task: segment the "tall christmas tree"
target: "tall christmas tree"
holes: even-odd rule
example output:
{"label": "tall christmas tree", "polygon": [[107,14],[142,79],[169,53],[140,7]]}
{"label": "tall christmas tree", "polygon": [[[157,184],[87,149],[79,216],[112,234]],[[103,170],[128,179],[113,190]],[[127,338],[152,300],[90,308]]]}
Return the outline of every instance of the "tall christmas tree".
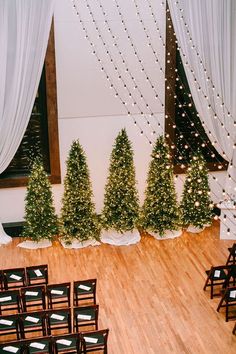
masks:
{"label": "tall christmas tree", "polygon": [[176,230],[179,228],[180,220],[177,198],[174,185],[173,168],[170,162],[169,148],[163,137],[159,137],[156,142],[151,155],[152,159],[150,163],[145,194],[145,198],[141,214],[141,225],[146,231],[157,232],[162,238],[166,230]]}
{"label": "tall christmas tree", "polygon": [[105,189],[104,204],[103,212],[102,213],[103,225],[106,230],[111,229],[121,233],[133,230],[137,224],[139,212],[138,195],[136,187],[134,162],[133,161],[133,151],[125,129],[122,129],[116,139],[112,152],[110,160],[109,175]]}
{"label": "tall christmas tree", "polygon": [[69,244],[75,239],[82,242],[91,239],[99,239],[100,230],[97,216],[95,212],[95,206],[92,200],[93,194],[85,154],[78,140],[73,142],[69,154],[67,161],[67,170],[64,182],[64,193],[62,201],[61,222],[61,230],[60,234],[62,235],[64,241]]}
{"label": "tall christmas tree", "polygon": [[31,172],[27,189],[25,210],[25,224],[23,228],[22,236],[29,238],[34,241],[38,242],[42,240],[47,239],[51,240],[53,236],[58,235],[58,222],[57,218],[53,204],[53,199],[52,195],[51,186],[46,173],[44,170],[43,165],[40,159],[36,158],[32,164]]}
{"label": "tall christmas tree", "polygon": [[200,228],[205,227],[203,226],[212,222],[212,211],[213,205],[210,199],[210,190],[208,180],[208,173],[205,162],[203,157],[200,153],[196,153],[192,158],[188,169],[183,192],[181,204],[182,216],[184,226],[188,226],[191,225],[195,227]]}

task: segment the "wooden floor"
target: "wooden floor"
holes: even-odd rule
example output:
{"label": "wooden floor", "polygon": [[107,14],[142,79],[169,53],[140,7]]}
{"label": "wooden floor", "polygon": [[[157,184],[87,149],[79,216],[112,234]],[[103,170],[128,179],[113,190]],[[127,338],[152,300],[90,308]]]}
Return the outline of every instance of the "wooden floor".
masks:
{"label": "wooden floor", "polygon": [[49,264],[49,283],[63,282],[96,277],[98,281],[98,301],[100,306],[99,323],[100,328],[109,328],[109,354],[181,354],[185,353],[214,354],[236,354],[236,336],[231,335],[234,321],[226,323],[224,313],[217,313],[216,309],[219,299],[210,300],[209,293],[202,290],[205,279],[205,270],[212,265],[224,264],[228,253],[227,249],[233,242],[219,240],[219,229],[217,223],[200,234],[192,234],[184,233],[182,237],[172,240],[158,241],[148,236],[144,236],[138,245],[118,247],[106,245],[98,247],[76,250],[66,250],[56,241],[52,248],[37,250],[27,250],[15,247],[20,240],[15,238],[12,244],[0,247],[0,268],[18,267],[45,263]]}

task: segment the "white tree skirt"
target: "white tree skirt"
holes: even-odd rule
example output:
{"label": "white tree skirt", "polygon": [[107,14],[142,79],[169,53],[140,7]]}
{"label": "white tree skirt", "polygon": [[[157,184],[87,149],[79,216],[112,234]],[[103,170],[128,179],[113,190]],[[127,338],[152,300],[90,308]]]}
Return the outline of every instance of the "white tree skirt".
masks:
{"label": "white tree skirt", "polygon": [[26,241],[21,242],[23,243],[18,244],[18,247],[29,249],[35,249],[46,248],[52,246],[52,242],[48,240],[44,240],[37,242],[28,240]]}
{"label": "white tree skirt", "polygon": [[205,228],[205,225],[203,228],[195,227],[191,225],[190,224],[186,230],[188,232],[194,233],[198,233],[202,232]]}
{"label": "white tree skirt", "polygon": [[123,233],[118,232],[115,230],[103,230],[102,233],[101,238],[101,242],[106,243],[112,245],[121,246],[126,245],[130,245],[138,243],[141,239],[140,233],[136,230],[132,231],[128,231]]}
{"label": "white tree skirt", "polygon": [[173,239],[178,237],[182,235],[182,230],[166,230],[163,236],[162,235],[161,237],[159,233],[155,233],[151,231],[147,231],[149,234],[158,240],[160,240]]}
{"label": "white tree skirt", "polygon": [[3,228],[2,224],[0,222],[0,245],[2,245],[10,243],[12,241],[12,237],[11,237],[8,235],[6,233]]}
{"label": "white tree skirt", "polygon": [[67,249],[77,249],[84,248],[90,246],[97,246],[102,244],[94,239],[90,239],[82,242],[78,240],[73,240],[71,244],[66,244],[66,242],[61,239],[60,241],[63,247]]}

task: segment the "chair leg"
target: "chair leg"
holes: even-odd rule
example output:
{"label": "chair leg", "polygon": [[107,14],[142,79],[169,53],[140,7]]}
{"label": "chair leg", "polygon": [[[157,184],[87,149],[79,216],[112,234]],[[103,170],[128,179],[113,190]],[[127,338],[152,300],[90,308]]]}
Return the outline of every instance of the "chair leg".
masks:
{"label": "chair leg", "polygon": [[228,322],[229,313],[228,304],[226,304],[226,322]]}
{"label": "chair leg", "polygon": [[208,276],[204,285],[203,290],[205,291],[208,284],[209,278],[209,276]]}
{"label": "chair leg", "polygon": [[220,309],[224,300],[224,296],[223,295],[219,303],[217,308],[217,312],[219,312]]}
{"label": "chair leg", "polygon": [[232,332],[235,336],[236,332],[236,323],[235,324]]}
{"label": "chair leg", "polygon": [[214,287],[213,286],[213,282],[211,279],[210,288],[210,298],[213,299],[213,293]]}

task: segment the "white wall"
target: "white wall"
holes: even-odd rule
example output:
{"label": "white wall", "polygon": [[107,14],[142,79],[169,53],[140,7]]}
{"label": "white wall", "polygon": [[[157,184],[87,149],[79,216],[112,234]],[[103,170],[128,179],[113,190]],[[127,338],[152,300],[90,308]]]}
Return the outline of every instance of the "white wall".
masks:
{"label": "white wall", "polygon": [[[141,201],[142,201],[151,149],[148,140],[154,141],[156,136],[150,134],[154,128],[158,135],[163,130],[164,120],[164,113],[160,102],[154,98],[155,94],[146,79],[128,41],[113,1],[109,0],[101,0],[107,14],[107,20],[112,30],[116,35],[118,44],[127,65],[122,65],[120,57],[112,43],[110,35],[106,30],[103,16],[97,5],[97,0],[88,0],[104,39],[107,44],[116,65],[122,73],[122,77],[129,87],[135,101],[139,102],[140,109],[132,106],[132,100],[123,87],[97,35],[86,7],[86,0],[78,1],[81,15],[85,23],[99,57],[123,100],[127,102],[126,109],[115,96],[99,65],[95,56],[91,54],[91,47],[85,38],[79,22],[70,0],[56,0],[55,19],[55,31],[58,107],[60,151],[62,178],[65,174],[65,163],[72,140],[79,139],[86,153],[92,181],[96,206],[99,212],[102,207],[104,190],[109,162],[109,158],[115,138],[120,130],[125,127],[133,144],[137,183]],[[164,103],[164,78],[155,62],[152,50],[147,45],[147,40],[137,16],[134,5],[132,0],[119,1],[128,30],[139,55],[142,59],[146,72],[155,86],[155,90]],[[0,199],[1,221],[6,222],[22,220],[24,213],[24,206],[25,188],[0,189]],[[138,0],[141,10],[141,15],[146,27],[154,49],[158,54],[161,64],[164,68],[164,50],[155,27],[145,0]],[[162,35],[165,35],[165,13],[160,0],[152,0],[153,7],[156,14]],[[133,91],[133,84],[128,73],[124,71],[127,67],[135,78],[139,88],[155,115],[152,119],[148,116],[150,112],[140,98],[138,90]],[[54,185],[53,190],[56,208],[59,214],[63,185]],[[139,129],[134,125],[132,117],[126,115],[129,110],[145,133],[141,136]],[[181,192],[183,176],[177,178],[177,191]],[[216,200],[215,194],[220,193],[219,187],[215,183],[214,188],[213,199]],[[150,128],[145,119],[140,115],[140,111],[146,113]],[[157,126],[157,121],[161,122],[161,127]],[[223,180],[224,174],[218,173]]]}

